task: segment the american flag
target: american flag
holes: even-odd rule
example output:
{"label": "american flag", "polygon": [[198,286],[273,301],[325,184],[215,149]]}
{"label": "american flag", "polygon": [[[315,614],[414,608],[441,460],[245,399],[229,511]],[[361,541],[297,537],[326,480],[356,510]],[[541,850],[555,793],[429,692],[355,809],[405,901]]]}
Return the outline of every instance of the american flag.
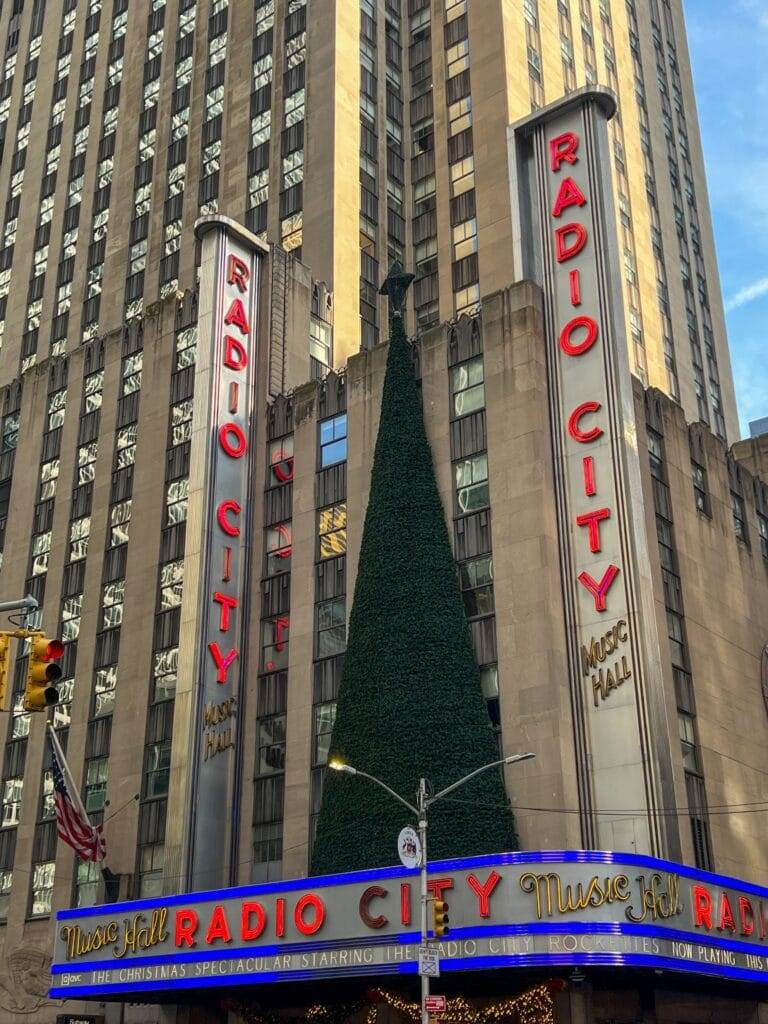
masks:
{"label": "american flag", "polygon": [[98,862],[106,857],[106,846],[102,826],[93,826],[90,822],[86,811],[72,782],[63,752],[53,729],[49,725],[49,734],[52,750],[52,769],[54,793],[54,801],[58,835],[61,839],[74,849],[82,860]]}

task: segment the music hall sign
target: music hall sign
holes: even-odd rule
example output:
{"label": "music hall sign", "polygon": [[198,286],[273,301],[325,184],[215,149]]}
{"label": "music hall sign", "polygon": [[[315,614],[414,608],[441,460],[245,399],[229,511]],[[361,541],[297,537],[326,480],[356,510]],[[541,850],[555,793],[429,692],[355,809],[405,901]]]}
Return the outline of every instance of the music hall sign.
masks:
{"label": "music hall sign", "polygon": [[[768,981],[768,889],[645,856],[591,851],[498,854],[433,863],[430,870],[429,891],[450,905],[450,937],[440,944],[441,968],[444,972],[508,967],[581,965],[630,966],[720,975],[743,981]],[[396,867],[62,911],[57,914],[51,998],[108,998],[113,995],[213,986],[227,986],[357,975],[415,974],[419,941],[419,872]]]}

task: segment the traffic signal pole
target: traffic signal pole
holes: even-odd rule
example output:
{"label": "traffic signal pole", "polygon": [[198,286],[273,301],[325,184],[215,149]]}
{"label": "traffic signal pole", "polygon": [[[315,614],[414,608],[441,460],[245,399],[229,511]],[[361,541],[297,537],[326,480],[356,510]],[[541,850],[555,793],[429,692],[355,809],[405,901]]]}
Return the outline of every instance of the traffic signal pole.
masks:
{"label": "traffic signal pole", "polygon": [[28,595],[22,598],[9,601],[0,602],[0,614],[7,611],[22,610],[29,612],[37,610],[39,606],[37,601],[32,595]]}
{"label": "traffic signal pole", "polygon": [[[427,946],[428,924],[428,904],[429,900],[427,884],[427,831],[428,825],[426,803],[426,780],[421,777],[417,797],[418,821],[418,830],[421,848],[420,882],[421,898],[421,947]],[[429,1014],[426,1008],[430,989],[430,980],[428,975],[421,973],[421,1024],[429,1024]]]}

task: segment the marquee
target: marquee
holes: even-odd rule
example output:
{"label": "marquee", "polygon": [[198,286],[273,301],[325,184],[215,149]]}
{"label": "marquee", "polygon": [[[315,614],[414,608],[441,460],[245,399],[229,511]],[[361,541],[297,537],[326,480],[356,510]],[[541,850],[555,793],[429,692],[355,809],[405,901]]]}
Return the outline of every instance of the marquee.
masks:
{"label": "marquee", "polygon": [[[768,888],[646,856],[598,851],[551,851],[498,854],[436,862],[430,866],[429,890],[450,905],[451,931],[439,947],[442,972],[503,968],[584,965],[662,969],[764,982],[768,979]],[[418,949],[418,871],[398,867],[254,885],[87,908],[61,910],[57,915],[51,998],[102,998],[115,994],[373,975],[416,974]]]}

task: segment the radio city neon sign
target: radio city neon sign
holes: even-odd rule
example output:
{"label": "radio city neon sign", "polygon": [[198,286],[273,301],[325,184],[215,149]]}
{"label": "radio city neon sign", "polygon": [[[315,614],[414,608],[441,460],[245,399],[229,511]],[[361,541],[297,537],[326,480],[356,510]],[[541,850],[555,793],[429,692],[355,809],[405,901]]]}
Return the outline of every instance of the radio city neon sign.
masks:
{"label": "radio city neon sign", "polygon": [[[559,331],[559,348],[568,359],[580,359],[601,340],[598,322],[590,315],[576,314]],[[587,399],[568,412],[566,423],[567,431],[572,440],[586,448],[603,436],[604,430],[594,418],[601,410],[601,402]],[[584,248],[588,240],[588,231],[584,224],[575,220],[555,226],[554,235],[556,260],[558,264],[567,266]],[[574,132],[566,131],[549,142],[550,172],[559,175],[564,164],[575,165],[578,161],[579,138]],[[594,579],[590,573],[583,571],[578,574],[578,582],[591,594],[597,613],[606,611],[608,594],[620,571],[618,566],[611,562],[599,580]],[[572,177],[565,175],[561,180],[551,211],[552,220],[560,221],[566,211],[583,208],[587,203],[587,197]],[[594,554],[601,551],[601,524],[611,517],[610,507],[592,507],[575,517],[576,525],[585,530],[590,552]],[[584,454],[582,462],[583,494],[589,498],[597,498],[600,492],[592,454]],[[581,273],[577,268],[568,270],[569,296],[571,306],[576,309],[582,305]]]}
{"label": "radio city neon sign", "polygon": [[[244,430],[232,417],[236,416],[244,398],[240,393],[246,386],[245,370],[248,364],[252,328],[245,308],[249,303],[250,270],[244,261],[231,253],[226,257],[226,283],[235,287],[240,294],[232,299],[223,319],[224,338],[220,356],[222,365],[218,370],[227,369],[231,375],[227,392],[227,417],[217,428],[217,449],[226,459],[239,460],[246,456],[248,449],[248,440]],[[220,582],[227,585],[232,579],[232,541],[240,538],[242,506],[236,499],[224,498],[215,508],[215,533],[220,543],[221,567]],[[239,655],[237,646],[211,639],[206,646],[216,668],[218,684],[227,684],[229,671]],[[218,608],[219,633],[226,635],[230,629],[231,614],[239,607],[239,598],[222,587],[213,590],[211,599]]]}

